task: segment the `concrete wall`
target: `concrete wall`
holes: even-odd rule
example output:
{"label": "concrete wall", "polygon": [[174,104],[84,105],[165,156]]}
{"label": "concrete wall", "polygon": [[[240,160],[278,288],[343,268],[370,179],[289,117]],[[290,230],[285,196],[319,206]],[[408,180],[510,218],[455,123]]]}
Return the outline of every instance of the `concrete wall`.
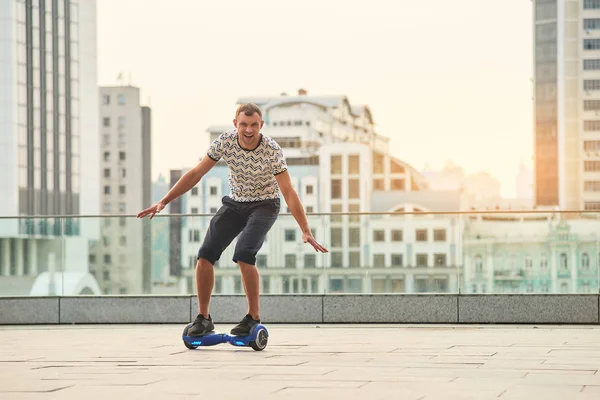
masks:
{"label": "concrete wall", "polygon": [[[539,294],[525,295],[425,295],[264,295],[261,299],[261,316],[264,323],[385,323],[488,324],[596,324],[600,323],[599,310],[600,295]],[[75,297],[0,297],[0,324],[55,324],[136,323],[187,323],[195,318],[197,311],[197,300],[195,296],[79,296]],[[237,323],[246,313],[246,298],[242,295],[215,295],[212,300],[210,312],[215,323]]]}

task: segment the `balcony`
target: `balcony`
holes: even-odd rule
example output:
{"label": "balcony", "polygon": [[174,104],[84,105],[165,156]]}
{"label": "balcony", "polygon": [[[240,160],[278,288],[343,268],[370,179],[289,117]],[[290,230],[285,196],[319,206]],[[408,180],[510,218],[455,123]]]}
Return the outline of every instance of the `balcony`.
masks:
{"label": "balcony", "polygon": [[[284,322],[376,322],[470,323],[475,322],[598,322],[600,239],[598,213],[557,211],[437,213],[421,211],[415,213],[309,213],[308,219],[315,238],[329,250],[328,254],[315,253],[311,246],[303,242],[293,215],[283,212],[270,232],[258,255],[262,311],[274,320]],[[0,310],[0,323],[160,322],[188,322],[196,312],[195,280],[194,275],[197,252],[207,230],[212,214],[164,215],[152,219],[138,219],[131,215],[0,218]],[[212,303],[221,321],[235,322],[245,307],[243,284],[237,267],[232,261],[235,239],[215,266],[215,280]]]}

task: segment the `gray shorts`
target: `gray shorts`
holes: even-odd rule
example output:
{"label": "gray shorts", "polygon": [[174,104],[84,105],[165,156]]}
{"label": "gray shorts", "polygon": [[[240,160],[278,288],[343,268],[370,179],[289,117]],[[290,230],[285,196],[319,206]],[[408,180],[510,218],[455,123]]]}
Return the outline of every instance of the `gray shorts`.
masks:
{"label": "gray shorts", "polygon": [[199,249],[197,258],[203,258],[213,264],[219,259],[222,253],[239,234],[233,258],[234,263],[240,261],[254,266],[256,262],[256,256],[263,244],[267,234],[277,219],[280,211],[280,198],[249,202],[239,202],[232,200],[228,195],[221,199],[223,204],[211,220],[203,243]]}

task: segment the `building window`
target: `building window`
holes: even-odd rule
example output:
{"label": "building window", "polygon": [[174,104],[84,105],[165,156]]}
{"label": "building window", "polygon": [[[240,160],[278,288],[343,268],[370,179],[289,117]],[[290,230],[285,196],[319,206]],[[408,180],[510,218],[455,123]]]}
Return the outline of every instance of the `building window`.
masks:
{"label": "building window", "polygon": [[285,257],[285,268],[296,268],[296,261],[297,259],[296,254],[286,254]]}
{"label": "building window", "polygon": [[189,231],[189,242],[199,242],[200,240],[200,232],[198,229],[194,229]]}
{"label": "building window", "polygon": [[330,240],[332,248],[333,247],[342,247],[342,228],[331,228],[331,233],[330,231],[331,236]]}
{"label": "building window", "polygon": [[384,190],[385,188],[385,183],[384,179],[374,179],[373,182],[373,189],[376,190]]}
{"label": "building window", "polygon": [[191,214],[197,214],[198,212],[198,208],[196,207],[192,207],[191,210]]}
{"label": "building window", "polygon": [[596,79],[587,79],[583,81],[584,85],[584,90],[587,91],[595,91],[600,90],[600,80]]}
{"label": "building window", "polygon": [[108,117],[104,117],[103,120],[103,126],[106,127],[110,127],[110,118]]}
{"label": "building window", "polygon": [[109,254],[105,254],[104,257],[104,263],[107,264],[111,264],[112,260],[111,255]]}
{"label": "building window", "polygon": [[110,178],[111,175],[110,170],[109,168],[105,168],[104,171],[104,177],[106,178]]}
{"label": "building window", "polygon": [[361,264],[360,259],[360,252],[358,251],[352,251],[350,252],[349,253],[349,266],[352,267],[360,267]]}
{"label": "building window", "polygon": [[126,117],[124,116],[119,116],[118,119],[118,127],[119,129],[123,129],[125,127],[126,123]]}
{"label": "building window", "polygon": [[[587,141],[588,140],[584,141],[584,151],[600,151],[600,140],[593,140]],[[587,129],[585,130],[592,131],[600,131],[600,121],[585,121],[584,125],[589,122],[598,122],[597,127],[598,128],[592,129]]]}
{"label": "building window", "polygon": [[267,267],[267,255],[257,255],[256,260],[256,265],[259,267]]}
{"label": "building window", "polygon": [[308,195],[313,194],[313,185],[306,185],[306,194]]}
{"label": "building window", "polygon": [[596,50],[600,49],[600,39],[584,39],[584,50]]}
{"label": "building window", "polygon": [[596,201],[592,201],[590,202],[584,202],[584,209],[587,210],[600,210],[600,202]]}
{"label": "building window", "polygon": [[391,265],[397,267],[402,267],[403,265],[403,255],[401,254],[392,254],[391,257]]}
{"label": "building window", "polygon": [[360,156],[358,155],[349,155],[348,159],[349,165],[349,174],[359,174],[360,162]]}
{"label": "building window", "polygon": [[331,155],[331,174],[341,174],[342,172],[342,157],[339,155]]}
{"label": "building window", "polygon": [[121,105],[125,105],[126,103],[126,98],[124,94],[118,94],[118,104]]}
{"label": "building window", "polygon": [[423,229],[420,229],[416,230],[416,241],[423,242],[428,240],[427,237],[427,230]]}
{"label": "building window", "polygon": [[340,199],[342,195],[341,180],[339,179],[332,179],[331,182],[331,198],[334,199]]}
{"label": "building window", "polygon": [[391,232],[392,237],[392,241],[396,242],[400,242],[403,241],[403,231],[401,230],[393,229]]}
{"label": "building window", "polygon": [[106,195],[110,194],[111,190],[110,192],[110,186],[104,186],[104,194]]}
{"label": "building window", "polygon": [[193,196],[197,196],[198,194],[198,189],[197,187],[193,187],[191,191],[191,195]]}
{"label": "building window", "polygon": [[428,255],[426,254],[417,254],[416,257],[416,261],[417,267],[426,267],[428,264]]}
{"label": "building window", "polygon": [[591,192],[596,192],[600,191],[600,181],[584,181],[584,191]]}
{"label": "building window", "polygon": [[446,241],[446,230],[444,229],[435,229],[434,232],[434,241]]}
{"label": "building window", "polygon": [[590,268],[590,259],[588,253],[584,253],[583,252],[581,261],[582,267],[582,268],[586,269],[586,270]]}
{"label": "building window", "polygon": [[215,207],[211,207],[210,209],[210,213],[213,214],[215,214],[217,212],[217,208]]}
{"label": "building window", "polygon": [[348,184],[349,182],[349,198],[352,199],[356,199],[360,198],[360,190],[359,179],[349,179]]}
{"label": "building window", "polygon": [[373,257],[373,267],[377,268],[378,267],[385,267],[385,254],[374,254]]}
{"label": "building window", "polygon": [[584,171],[587,172],[596,172],[600,171],[600,161],[584,161]]}
{"label": "building window", "polygon": [[120,168],[120,176],[121,178],[125,178],[126,176],[126,169],[124,168]]}
{"label": "building window", "polygon": [[376,242],[384,242],[385,240],[385,231],[383,230],[374,230],[373,233],[373,241]]}
{"label": "building window", "polygon": [[213,195],[217,195],[217,187],[215,186],[211,186],[210,189],[210,195],[215,196]]}
{"label": "building window", "polygon": [[122,195],[126,194],[126,186],[124,185],[120,185],[119,188],[119,193]]}
{"label": "building window", "polygon": [[104,96],[103,94],[103,104],[105,105],[109,105],[110,103],[110,95],[105,94]]}
{"label": "building window", "polygon": [[373,173],[376,174],[383,174],[385,169],[384,165],[384,161],[385,159],[383,154],[377,153],[375,152],[373,155]]}
{"label": "building window", "polygon": [[295,241],[296,239],[296,231],[292,229],[286,229],[284,233],[285,237],[285,241],[289,242],[291,241]]}
{"label": "building window", "polygon": [[125,161],[126,159],[126,153],[122,151],[120,152],[119,153],[119,160],[121,161]]}
{"label": "building window", "polygon": [[120,239],[120,244],[123,248],[124,247],[127,245],[127,241],[126,236],[121,236]]}
{"label": "building window", "polygon": [[599,70],[600,68],[600,59],[586,59],[588,60],[584,60],[583,65],[584,70]]}
{"label": "building window", "polygon": [[403,173],[405,172],[405,168],[399,163],[393,160],[390,160],[390,169],[391,173]]}
{"label": "building window", "polygon": [[313,206],[307,206],[306,209],[306,213],[313,213]]}
{"label": "building window", "polygon": [[584,9],[600,9],[600,0],[584,0]]}
{"label": "building window", "polygon": [[358,227],[351,227],[353,228],[349,228],[349,246],[352,247],[360,247],[360,228]]}
{"label": "building window", "polygon": [[587,111],[596,111],[600,110],[600,100],[584,100],[584,110]]}
{"label": "building window", "polygon": [[403,179],[392,179],[391,182],[391,190],[401,190],[399,191],[405,190],[405,180]]}
{"label": "building window", "polygon": [[304,267],[307,268],[312,268],[316,267],[316,255],[314,254],[304,254]]}
{"label": "building window", "polygon": [[105,162],[110,162],[110,152],[106,151],[105,153],[104,151],[104,157],[103,157]]}
{"label": "building window", "polygon": [[[332,204],[331,207],[331,212],[334,213],[338,213],[342,212],[342,208],[341,204]],[[333,215],[329,218],[331,218],[331,222],[341,222],[342,220],[342,216],[340,215]]]}
{"label": "building window", "polygon": [[568,259],[566,254],[565,253],[561,253],[560,256],[560,265],[562,269],[568,269]]}
{"label": "building window", "polygon": [[331,267],[338,267],[336,268],[342,267],[343,263],[343,256],[342,252],[331,252]]}
{"label": "building window", "polygon": [[122,202],[120,203],[119,204],[119,211],[122,212],[126,212],[126,204]]}
{"label": "building window", "polygon": [[445,267],[446,265],[446,254],[436,254],[434,255],[435,265],[437,267]]}

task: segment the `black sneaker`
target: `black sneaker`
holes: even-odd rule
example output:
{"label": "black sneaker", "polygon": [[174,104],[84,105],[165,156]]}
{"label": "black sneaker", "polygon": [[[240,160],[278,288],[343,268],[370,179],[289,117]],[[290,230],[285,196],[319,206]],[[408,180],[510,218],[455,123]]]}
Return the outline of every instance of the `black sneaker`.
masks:
{"label": "black sneaker", "polygon": [[188,330],[188,336],[203,336],[214,332],[214,325],[211,318],[210,313],[207,320],[202,314],[198,314],[197,318],[195,320],[192,325]]}
{"label": "black sneaker", "polygon": [[233,328],[230,333],[236,336],[248,336],[252,328],[260,323],[260,319],[255,321],[248,313],[241,321],[238,325]]}

